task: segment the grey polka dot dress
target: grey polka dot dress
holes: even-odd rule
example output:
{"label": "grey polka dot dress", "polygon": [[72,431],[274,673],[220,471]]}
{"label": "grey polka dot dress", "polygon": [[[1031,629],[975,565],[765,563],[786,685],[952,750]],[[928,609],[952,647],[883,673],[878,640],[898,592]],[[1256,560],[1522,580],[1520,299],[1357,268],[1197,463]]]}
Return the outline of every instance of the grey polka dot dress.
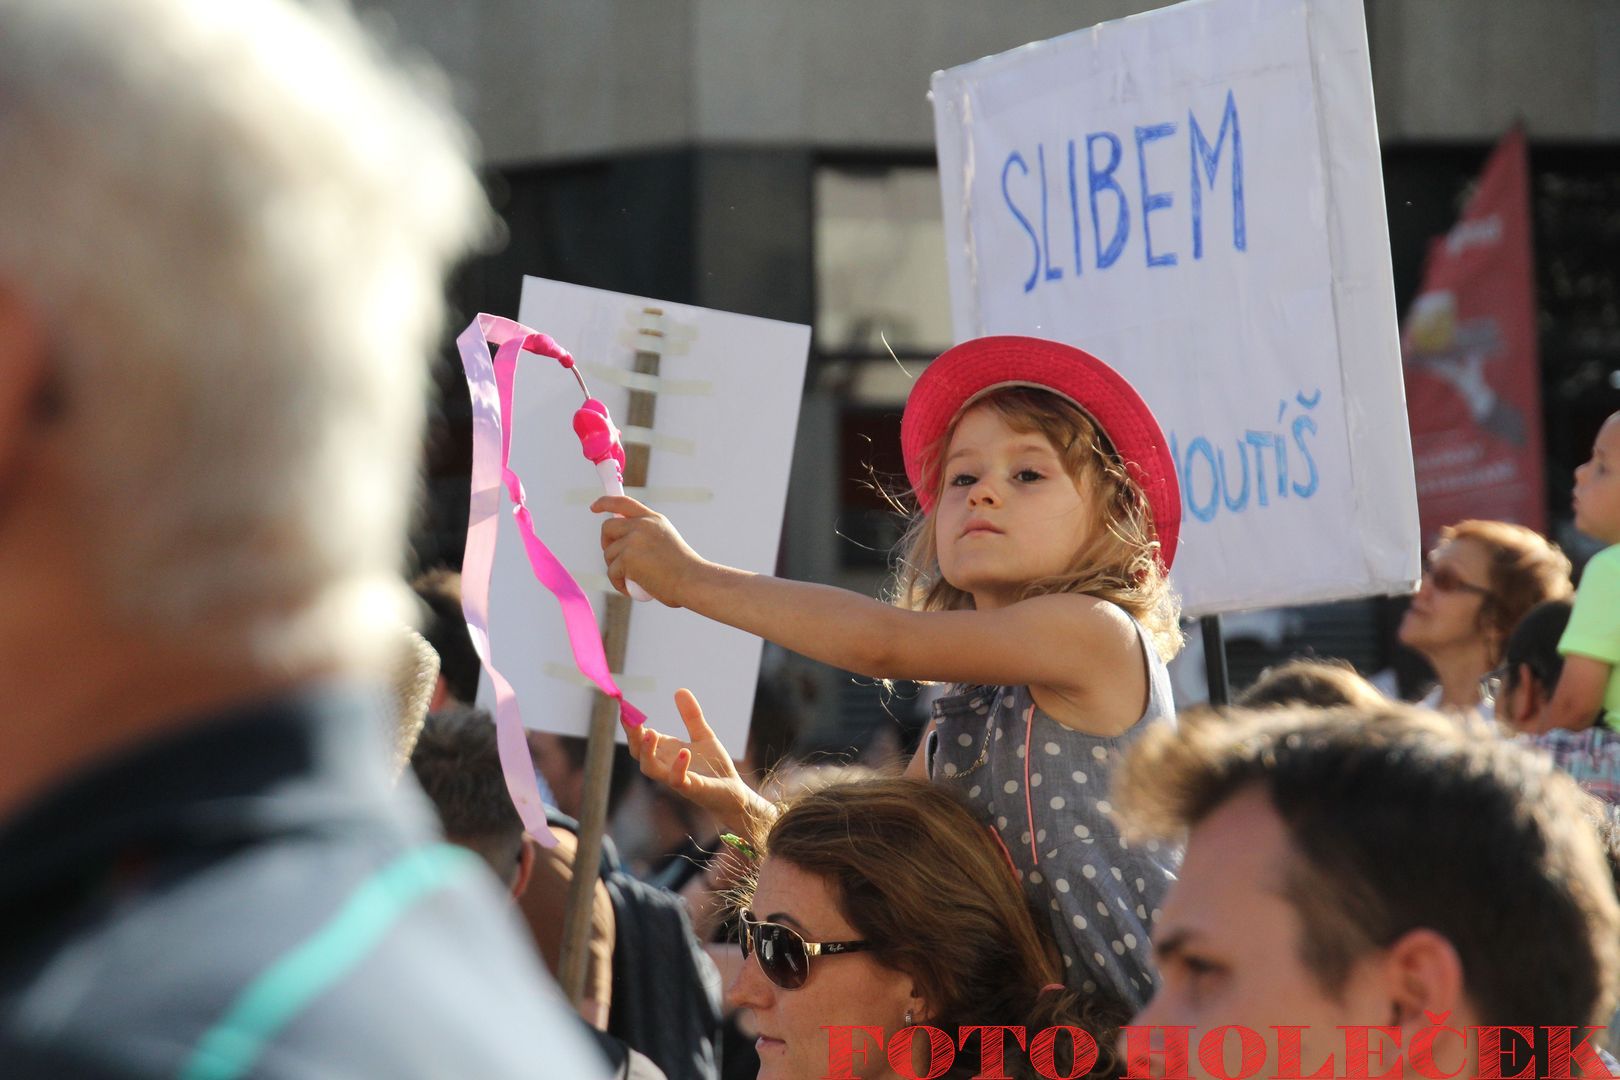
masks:
{"label": "grey polka dot dress", "polygon": [[1149,933],[1168,885],[1174,880],[1181,853],[1175,845],[1127,842],[1113,819],[1107,793],[1122,752],[1151,726],[1175,723],[1168,673],[1140,624],[1137,635],[1148,661],[1150,700],[1140,720],[1121,736],[1105,737],[1078,732],[1053,720],[1035,707],[1027,687],[974,687],[936,701],[927,759],[931,778],[959,790],[1000,835],[1030,902],[1048,915],[1063,960],[1066,985],[1084,994],[1107,990],[1135,1009],[1151,998],[1157,979],[1150,961]]}

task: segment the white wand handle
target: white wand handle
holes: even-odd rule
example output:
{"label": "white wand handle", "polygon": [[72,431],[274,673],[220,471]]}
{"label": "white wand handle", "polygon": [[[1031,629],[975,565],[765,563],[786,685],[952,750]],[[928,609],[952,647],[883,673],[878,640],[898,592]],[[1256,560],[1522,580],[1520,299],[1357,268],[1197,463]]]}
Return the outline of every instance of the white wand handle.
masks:
{"label": "white wand handle", "polygon": [[[611,496],[624,496],[624,491],[618,464],[612,457],[607,457],[595,464],[596,469],[604,494]],[[644,602],[651,600],[651,596],[634,581],[626,580],[626,588],[629,596],[635,601]]]}

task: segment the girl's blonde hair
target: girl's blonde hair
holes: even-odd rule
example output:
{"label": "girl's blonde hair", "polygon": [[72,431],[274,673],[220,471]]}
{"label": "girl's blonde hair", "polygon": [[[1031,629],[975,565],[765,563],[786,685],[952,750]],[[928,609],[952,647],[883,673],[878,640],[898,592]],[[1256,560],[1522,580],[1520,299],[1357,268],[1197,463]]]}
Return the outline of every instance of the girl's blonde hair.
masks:
{"label": "girl's blonde hair", "polygon": [[[1086,534],[1063,573],[1027,583],[1019,599],[1054,593],[1086,594],[1114,603],[1143,624],[1162,659],[1170,659],[1181,649],[1180,606],[1161,565],[1151,510],[1142,492],[1092,420],[1076,404],[1057,394],[1030,386],[996,390],[968,404],[927,456],[922,473],[938,500],[946,482],[938,465],[961,417],[971,408],[990,407],[1016,432],[1043,435],[1057,451],[1071,480],[1087,495],[1096,513]],[[973,597],[945,580],[939,568],[935,516],[918,511],[900,543],[894,604],[911,610],[928,611],[971,609]]]}

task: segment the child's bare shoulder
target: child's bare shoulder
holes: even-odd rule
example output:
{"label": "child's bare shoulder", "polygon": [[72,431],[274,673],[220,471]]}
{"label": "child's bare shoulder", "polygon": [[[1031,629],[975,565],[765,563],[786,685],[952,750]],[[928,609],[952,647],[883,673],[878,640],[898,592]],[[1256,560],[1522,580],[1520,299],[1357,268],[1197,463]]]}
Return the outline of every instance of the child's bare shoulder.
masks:
{"label": "child's bare shoulder", "polygon": [[1031,615],[1071,629],[1099,641],[1111,641],[1134,646],[1137,635],[1134,621],[1125,610],[1113,602],[1086,594],[1063,593],[1035,596],[1019,602],[1015,607],[1024,608]]}
{"label": "child's bare shoulder", "polygon": [[1089,617],[1112,620],[1126,626],[1131,625],[1131,618],[1120,606],[1108,600],[1085,593],[1053,593],[1034,596],[1020,601],[1015,606],[1049,611],[1074,613],[1079,617]]}

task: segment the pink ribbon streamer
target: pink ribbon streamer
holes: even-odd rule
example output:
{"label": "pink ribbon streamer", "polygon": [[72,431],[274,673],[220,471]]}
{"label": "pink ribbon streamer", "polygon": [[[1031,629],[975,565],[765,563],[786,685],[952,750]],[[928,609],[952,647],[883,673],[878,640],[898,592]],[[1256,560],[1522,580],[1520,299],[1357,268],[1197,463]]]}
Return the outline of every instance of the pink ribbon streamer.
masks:
{"label": "pink ribbon streamer", "polygon": [[[489,589],[498,534],[501,487],[506,489],[533,574],[559,601],[575,665],[599,690],[618,701],[626,728],[641,725],[645,715],[624,699],[610,672],[594,612],[581,586],[536,534],[521,480],[509,467],[513,391],[518,356],[533,331],[514,321],[481,313],[456,339],[471,397],[473,420],[473,459],[468,531],[462,574],[463,612],[474,647],[495,688],[497,742],[507,787],[527,831],[546,847],[556,843],[549,829],[513,688],[493,665],[489,631]],[[487,346],[497,346],[492,363]]]}

